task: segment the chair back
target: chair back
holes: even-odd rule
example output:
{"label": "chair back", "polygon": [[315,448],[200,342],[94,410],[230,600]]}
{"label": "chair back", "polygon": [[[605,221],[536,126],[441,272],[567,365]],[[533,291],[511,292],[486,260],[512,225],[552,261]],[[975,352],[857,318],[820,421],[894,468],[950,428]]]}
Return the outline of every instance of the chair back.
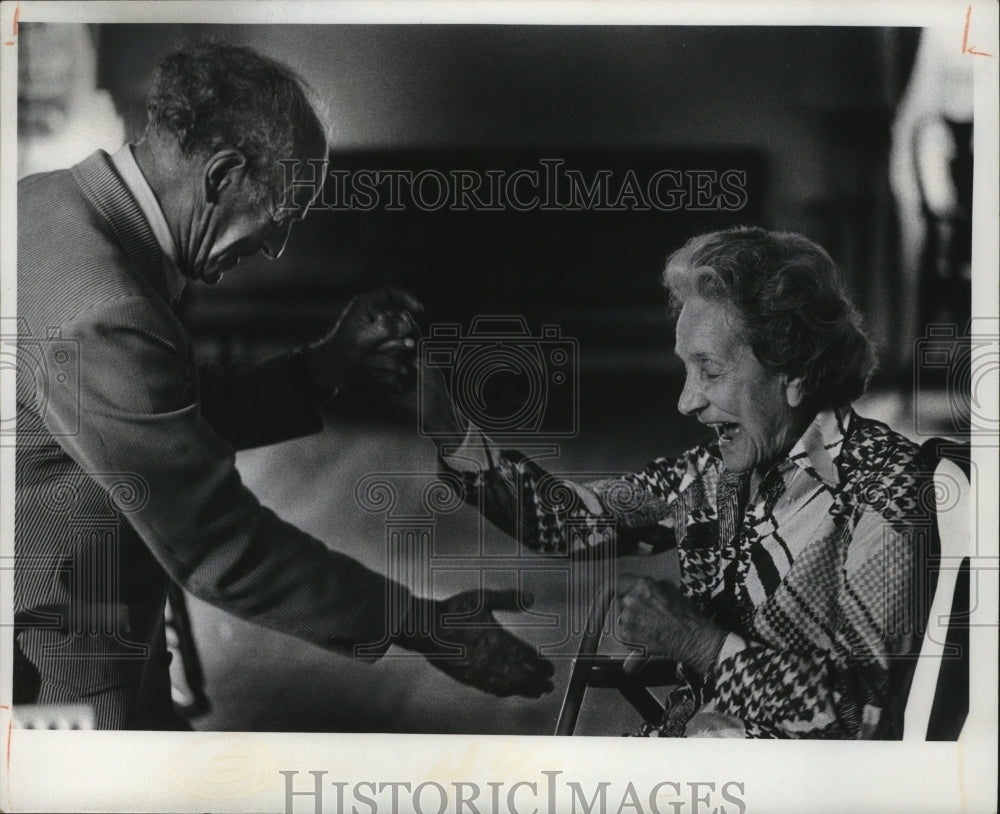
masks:
{"label": "chair back", "polygon": [[916,662],[904,713],[903,740],[957,740],[967,717],[969,701],[969,643],[970,569],[972,508],[969,453],[967,446],[936,438],[925,443],[921,448],[930,460],[937,460],[934,472],[934,492],[937,504],[934,533],[939,544],[925,575],[936,575],[936,583],[919,656]]}

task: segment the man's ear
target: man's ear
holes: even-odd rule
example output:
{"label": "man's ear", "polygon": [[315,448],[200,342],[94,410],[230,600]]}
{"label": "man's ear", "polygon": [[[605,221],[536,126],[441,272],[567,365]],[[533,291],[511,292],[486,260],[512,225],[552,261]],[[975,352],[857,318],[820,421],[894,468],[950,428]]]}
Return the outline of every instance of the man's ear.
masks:
{"label": "man's ear", "polygon": [[225,149],[213,154],[205,164],[204,175],[204,185],[206,200],[209,204],[217,204],[220,196],[227,187],[237,184],[241,178],[247,163],[245,157],[240,151],[233,149]]}
{"label": "man's ear", "polygon": [[798,376],[794,377],[786,377],[785,386],[786,399],[789,406],[795,408],[801,405],[807,395],[805,390],[803,377]]}

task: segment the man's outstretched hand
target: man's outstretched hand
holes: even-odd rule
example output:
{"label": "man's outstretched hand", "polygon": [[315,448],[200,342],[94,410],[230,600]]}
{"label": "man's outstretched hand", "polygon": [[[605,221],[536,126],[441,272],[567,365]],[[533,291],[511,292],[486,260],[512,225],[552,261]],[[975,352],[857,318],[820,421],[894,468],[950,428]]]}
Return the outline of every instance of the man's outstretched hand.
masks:
{"label": "man's outstretched hand", "polygon": [[517,590],[482,590],[466,591],[443,600],[416,599],[405,623],[406,633],[397,639],[397,643],[406,648],[425,655],[429,662],[456,680],[497,696],[516,695],[537,698],[552,690],[553,667],[550,661],[537,655],[533,647],[510,633],[497,622],[493,614],[494,609],[516,611],[529,606],[533,599],[528,595],[522,595],[519,606]]}

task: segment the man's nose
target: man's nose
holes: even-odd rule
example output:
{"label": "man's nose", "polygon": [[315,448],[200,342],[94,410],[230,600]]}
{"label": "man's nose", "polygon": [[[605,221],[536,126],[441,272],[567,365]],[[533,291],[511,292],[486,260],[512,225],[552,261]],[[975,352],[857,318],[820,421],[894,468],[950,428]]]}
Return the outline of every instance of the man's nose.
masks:
{"label": "man's nose", "polygon": [[290,220],[287,224],[283,225],[276,229],[265,239],[261,245],[260,251],[269,259],[274,260],[279,258],[284,252],[294,220]]}
{"label": "man's nose", "polygon": [[684,415],[689,415],[698,412],[706,406],[708,402],[701,390],[691,376],[685,376],[685,382],[680,396],[678,402],[678,410]]}

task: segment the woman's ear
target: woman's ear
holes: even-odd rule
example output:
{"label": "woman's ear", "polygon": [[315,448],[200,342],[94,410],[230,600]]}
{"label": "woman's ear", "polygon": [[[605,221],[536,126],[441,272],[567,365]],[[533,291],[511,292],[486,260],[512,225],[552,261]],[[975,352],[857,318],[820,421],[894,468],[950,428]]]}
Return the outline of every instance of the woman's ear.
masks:
{"label": "woman's ear", "polygon": [[803,377],[797,376],[795,377],[787,377],[784,385],[787,403],[790,407],[795,408],[801,405],[806,396]]}
{"label": "woman's ear", "polygon": [[217,204],[220,196],[227,187],[237,183],[247,163],[245,158],[240,151],[233,149],[226,149],[213,154],[206,162],[204,172],[204,186],[206,201],[210,204]]}

